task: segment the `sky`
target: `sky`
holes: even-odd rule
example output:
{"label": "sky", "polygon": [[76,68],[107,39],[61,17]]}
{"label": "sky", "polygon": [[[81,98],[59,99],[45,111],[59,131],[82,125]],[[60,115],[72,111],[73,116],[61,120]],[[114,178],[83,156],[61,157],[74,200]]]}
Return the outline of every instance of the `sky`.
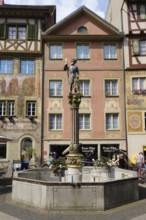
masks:
{"label": "sky", "polygon": [[27,0],[29,1],[23,0],[4,0],[5,5],[6,4],[11,4],[26,5],[56,5],[57,11],[57,22],[61,20],[77,9],[83,5],[84,5],[95,13],[103,18],[104,18],[109,0]]}

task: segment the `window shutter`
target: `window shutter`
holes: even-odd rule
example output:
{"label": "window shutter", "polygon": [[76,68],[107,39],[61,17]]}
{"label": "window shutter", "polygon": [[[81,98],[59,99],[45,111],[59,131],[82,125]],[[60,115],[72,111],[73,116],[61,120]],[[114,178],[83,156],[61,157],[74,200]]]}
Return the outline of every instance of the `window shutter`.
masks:
{"label": "window shutter", "polygon": [[140,40],[133,40],[132,44],[133,46],[133,54],[136,55],[140,54],[139,41]]}
{"label": "window shutter", "polygon": [[4,39],[5,37],[5,24],[0,24],[0,39]]}
{"label": "window shutter", "polygon": [[37,26],[35,25],[30,25],[29,23],[28,28],[28,39],[36,39],[37,37]]}

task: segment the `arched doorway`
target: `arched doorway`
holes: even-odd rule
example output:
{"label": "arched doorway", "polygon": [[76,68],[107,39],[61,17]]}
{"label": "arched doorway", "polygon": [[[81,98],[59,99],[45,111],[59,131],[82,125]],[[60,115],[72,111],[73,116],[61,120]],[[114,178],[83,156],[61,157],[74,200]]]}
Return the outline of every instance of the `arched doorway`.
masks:
{"label": "arched doorway", "polygon": [[21,141],[21,149],[20,153],[21,155],[22,151],[27,151],[29,155],[29,159],[33,158],[32,157],[32,139],[27,137],[25,138]]}

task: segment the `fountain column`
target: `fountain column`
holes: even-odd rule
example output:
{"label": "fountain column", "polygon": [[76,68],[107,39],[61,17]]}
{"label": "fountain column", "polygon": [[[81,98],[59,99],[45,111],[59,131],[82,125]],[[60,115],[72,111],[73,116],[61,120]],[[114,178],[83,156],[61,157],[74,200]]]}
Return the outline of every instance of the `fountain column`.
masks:
{"label": "fountain column", "polygon": [[68,97],[69,105],[70,105],[71,117],[71,142],[69,148],[69,153],[67,156],[68,177],[68,179],[69,182],[74,182],[81,181],[81,175],[82,160],[83,156],[79,151],[79,122],[78,118],[79,112],[78,114],[79,108],[79,106],[81,102],[81,96],[80,92],[76,93],[70,93]]}

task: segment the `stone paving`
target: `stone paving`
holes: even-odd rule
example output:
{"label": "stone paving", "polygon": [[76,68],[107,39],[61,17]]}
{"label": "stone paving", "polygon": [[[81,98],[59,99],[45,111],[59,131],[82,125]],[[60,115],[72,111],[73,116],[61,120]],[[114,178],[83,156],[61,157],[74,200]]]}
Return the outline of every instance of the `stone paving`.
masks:
{"label": "stone paving", "polygon": [[[105,211],[96,211],[78,212],[70,211],[48,212],[35,208],[25,205],[20,204],[12,201],[11,198],[11,193],[12,189],[11,184],[11,180],[9,179],[3,179],[3,181],[0,177],[0,220],[54,220],[145,220],[146,218],[146,184],[139,184],[140,200],[136,202],[125,205],[122,206],[117,208]],[[119,191],[119,195],[119,196],[123,196],[120,193]]]}

